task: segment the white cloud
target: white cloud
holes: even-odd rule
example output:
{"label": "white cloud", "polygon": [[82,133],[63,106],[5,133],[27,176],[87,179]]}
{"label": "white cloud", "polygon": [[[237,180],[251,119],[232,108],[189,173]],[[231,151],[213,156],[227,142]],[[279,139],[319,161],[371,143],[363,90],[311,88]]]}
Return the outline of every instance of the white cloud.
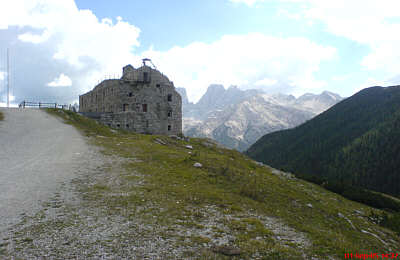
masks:
{"label": "white cloud", "polygon": [[266,78],[264,78],[264,79],[256,81],[254,84],[256,86],[270,86],[276,84],[278,81],[274,79]]}
{"label": "white cloud", "polygon": [[[282,91],[293,90],[297,92],[314,90],[322,87],[325,83],[315,79],[314,75],[319,69],[320,62],[331,60],[336,54],[333,47],[319,45],[307,39],[298,37],[287,38],[273,37],[258,33],[242,35],[226,35],[211,43],[195,42],[185,46],[177,46],[166,51],[149,50],[139,55],[133,53],[135,47],[139,46],[138,38],[140,30],[119,17],[115,19],[107,18],[100,20],[89,10],[79,10],[73,0],[14,0],[0,8],[0,28],[6,29],[19,28],[24,30],[15,30],[18,34],[17,38],[24,48],[29,49],[26,53],[38,53],[35,62],[46,66],[32,66],[32,62],[27,58],[25,70],[39,75],[37,85],[49,84],[53,85],[66,84],[66,73],[75,84],[68,90],[72,101],[78,95],[92,89],[99,79],[104,79],[105,75],[119,74],[124,65],[138,61],[140,57],[146,56],[152,59],[159,69],[179,86],[187,88],[190,99],[196,101],[205,91],[209,84],[220,83],[226,86],[235,85],[250,87],[266,78],[276,80],[275,86],[280,86]],[[26,84],[26,90],[19,89],[21,98],[29,97],[32,92],[40,98],[50,96],[52,101],[66,102],[59,99],[65,96],[62,88],[41,88],[34,91],[30,90],[32,84]],[[248,5],[255,4],[257,0],[247,0]],[[60,76],[58,71],[63,71],[65,77]],[[19,69],[25,64],[19,63]]]}
{"label": "white cloud", "polygon": [[62,73],[58,76],[60,77],[55,78],[52,82],[48,83],[47,86],[54,87],[65,87],[70,86],[72,85],[72,81],[69,77]]}
{"label": "white cloud", "polygon": [[351,78],[351,74],[346,74],[344,75],[337,75],[332,77],[331,80],[334,81],[346,81],[350,79]]}
{"label": "white cloud", "polygon": [[209,44],[196,42],[183,47],[176,47],[164,52],[150,50],[144,53],[145,56],[151,57],[161,71],[172,78],[176,86],[181,86],[187,88],[190,100],[197,101],[205,91],[210,83],[219,83],[225,86],[236,85],[244,87],[253,86],[266,78],[276,80],[276,84],[289,86],[297,91],[314,89],[323,86],[323,82],[314,79],[314,73],[318,71],[320,63],[332,59],[337,51],[332,47],[319,45],[307,39],[294,37],[286,38],[273,37],[258,33],[252,33],[245,35],[225,35],[218,40]]}
{"label": "white cloud", "polygon": [[[17,45],[27,53],[38,53],[42,55],[41,60],[34,61],[48,66],[45,71],[31,66],[30,56],[26,58],[26,67],[32,70],[37,69],[36,74],[37,85],[43,85],[55,76],[56,66],[65,68],[65,71],[73,71],[75,75],[69,75],[74,81],[74,95],[87,91],[95,85],[99,79],[107,75],[119,74],[123,66],[130,63],[137,58],[132,52],[135,47],[139,46],[138,38],[140,30],[119,17],[115,19],[107,18],[100,20],[89,10],[81,10],[77,8],[74,0],[10,0],[0,8],[0,34],[2,29],[12,30],[19,34],[15,37],[24,45]],[[47,91],[44,87],[36,92],[39,96],[45,96]],[[23,61],[18,64],[20,69],[24,67]],[[11,47],[11,51],[18,47]],[[20,96],[26,94],[21,91]],[[53,75],[47,75],[52,71]],[[48,59],[52,57],[53,61]]]}
{"label": "white cloud", "polygon": [[389,82],[380,80],[373,78],[367,78],[362,84],[354,88],[353,92],[354,94],[362,90],[363,89],[373,86],[387,86]]}
{"label": "white cloud", "polygon": [[29,42],[37,44],[40,43],[44,42],[48,40],[50,36],[50,33],[46,30],[41,34],[33,34],[30,32],[25,33],[18,36],[18,39],[24,42]]}
{"label": "white cloud", "polygon": [[400,12],[400,1],[396,0],[387,0],[383,1],[369,0],[354,0],[350,1],[344,0],[337,0],[333,1],[327,0],[279,0],[282,2],[296,2],[301,4],[299,9],[302,16],[311,21],[318,21],[324,24],[327,31],[338,36],[344,37],[361,44],[368,46],[370,50],[369,54],[362,59],[361,65],[367,69],[373,71],[379,70],[386,73],[386,77],[389,78],[399,74],[400,60],[400,33]]}

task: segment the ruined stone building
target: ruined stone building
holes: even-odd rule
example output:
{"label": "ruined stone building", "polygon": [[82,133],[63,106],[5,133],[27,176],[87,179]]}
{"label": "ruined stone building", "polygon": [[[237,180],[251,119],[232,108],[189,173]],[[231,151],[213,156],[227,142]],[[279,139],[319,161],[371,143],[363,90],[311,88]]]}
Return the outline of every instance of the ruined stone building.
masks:
{"label": "ruined stone building", "polygon": [[102,123],[111,127],[123,129],[140,133],[171,135],[182,134],[182,103],[180,94],[176,91],[172,81],[156,69],[146,65],[148,59],[144,59],[142,67],[135,69],[131,64],[124,67],[121,79],[114,79],[104,80],[91,91],[79,97],[79,109],[81,114],[97,119]]}

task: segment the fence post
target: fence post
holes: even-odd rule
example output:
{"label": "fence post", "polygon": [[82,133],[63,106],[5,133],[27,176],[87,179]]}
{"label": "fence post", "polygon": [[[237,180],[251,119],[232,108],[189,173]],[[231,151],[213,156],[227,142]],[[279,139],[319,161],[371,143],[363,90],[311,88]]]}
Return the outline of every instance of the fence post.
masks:
{"label": "fence post", "polygon": [[25,99],[23,102],[23,108],[25,108]]}
{"label": "fence post", "polygon": [[39,102],[39,108],[41,108],[41,102]]}
{"label": "fence post", "polygon": [[57,103],[55,103],[55,110],[57,107]]}

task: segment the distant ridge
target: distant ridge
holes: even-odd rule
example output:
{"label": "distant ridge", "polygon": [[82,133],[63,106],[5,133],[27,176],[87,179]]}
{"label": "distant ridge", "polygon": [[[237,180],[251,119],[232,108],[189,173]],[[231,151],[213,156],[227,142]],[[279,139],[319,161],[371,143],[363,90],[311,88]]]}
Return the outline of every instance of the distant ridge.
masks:
{"label": "distant ridge", "polygon": [[400,85],[390,87],[372,87],[363,90],[335,105],[323,113],[301,125],[292,129],[284,130],[265,135],[249,148],[246,153],[253,159],[267,163],[273,167],[280,168],[299,174],[308,174],[321,176],[348,184],[396,195],[400,195]]}

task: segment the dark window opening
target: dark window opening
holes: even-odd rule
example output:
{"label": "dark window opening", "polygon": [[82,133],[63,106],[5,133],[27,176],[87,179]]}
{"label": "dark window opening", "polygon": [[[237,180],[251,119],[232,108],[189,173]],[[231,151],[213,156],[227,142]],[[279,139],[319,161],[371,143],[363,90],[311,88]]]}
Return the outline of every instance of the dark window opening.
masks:
{"label": "dark window opening", "polygon": [[144,72],[143,74],[143,78],[144,82],[147,82],[148,80],[148,72]]}
{"label": "dark window opening", "polygon": [[142,104],[142,108],[143,112],[147,112],[147,104]]}
{"label": "dark window opening", "polygon": [[171,125],[168,125],[168,131],[171,131]]}
{"label": "dark window opening", "polygon": [[150,127],[149,126],[149,122],[150,121],[146,120],[146,128]]}
{"label": "dark window opening", "polygon": [[132,92],[131,92],[127,95],[130,97],[132,97]]}
{"label": "dark window opening", "polygon": [[172,111],[170,111],[172,110],[168,111],[168,117],[172,117]]}
{"label": "dark window opening", "polygon": [[172,94],[168,94],[167,100],[170,101],[172,101]]}
{"label": "dark window opening", "polygon": [[126,128],[129,129],[129,124],[126,124]]}
{"label": "dark window opening", "polygon": [[159,89],[160,85],[161,84],[156,84],[156,88],[157,86]]}
{"label": "dark window opening", "polygon": [[127,104],[123,104],[123,111],[128,111],[129,105]]}
{"label": "dark window opening", "polygon": [[117,124],[118,129],[120,126],[120,124]]}

